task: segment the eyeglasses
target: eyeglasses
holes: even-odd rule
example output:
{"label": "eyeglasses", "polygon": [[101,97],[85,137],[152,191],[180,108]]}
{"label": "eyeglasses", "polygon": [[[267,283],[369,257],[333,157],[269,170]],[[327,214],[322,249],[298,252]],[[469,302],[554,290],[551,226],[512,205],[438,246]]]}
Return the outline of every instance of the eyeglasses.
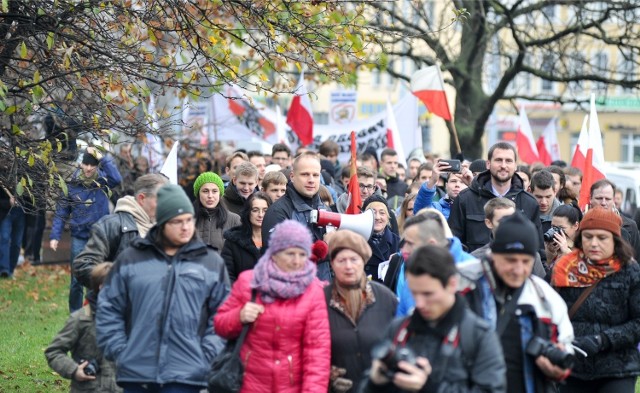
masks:
{"label": "eyeglasses", "polygon": [[368,185],[360,183],[359,186],[360,189],[363,190],[365,189],[370,191],[374,189],[375,187],[375,185]]}
{"label": "eyeglasses", "polygon": [[195,218],[191,217],[190,218],[182,219],[178,219],[168,220],[166,224],[173,227],[177,227],[188,226],[194,223],[194,219]]}

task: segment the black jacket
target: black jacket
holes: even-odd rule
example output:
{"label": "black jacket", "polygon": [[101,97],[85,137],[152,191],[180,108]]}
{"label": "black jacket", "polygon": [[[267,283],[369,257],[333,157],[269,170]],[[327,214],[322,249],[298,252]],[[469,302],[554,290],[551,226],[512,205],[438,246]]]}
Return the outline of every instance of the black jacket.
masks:
{"label": "black jacket", "polygon": [[331,331],[331,365],[346,369],[346,374],[342,377],[351,380],[354,384],[352,391],[357,391],[357,385],[362,379],[366,370],[371,364],[371,351],[376,344],[384,338],[385,328],[394,317],[398,301],[395,295],[382,285],[370,281],[366,291],[366,306],[358,320],[354,322],[344,311],[341,304],[333,296],[334,283],[324,288],[328,309],[329,322]]}
{"label": "black jacket", "polygon": [[[599,334],[606,337],[604,341],[608,343],[610,347],[603,351],[587,358],[578,355],[571,376],[586,380],[602,378],[612,378],[636,376],[640,375],[640,353],[636,347],[640,339],[640,266],[635,262],[625,266],[618,272],[600,281],[572,318],[572,323],[576,340],[583,336]],[[585,288],[562,287],[557,289],[569,308],[575,303]]]}
{"label": "black jacket", "polygon": [[622,220],[622,235],[624,239],[628,241],[635,251],[634,255],[637,260],[640,256],[640,236],[637,225],[635,221],[620,213],[620,216]]}
{"label": "black jacket", "polygon": [[4,221],[3,220],[9,212],[11,208],[10,199],[10,197],[2,187],[0,187],[0,222]]}
{"label": "black jacket", "polygon": [[[485,225],[484,205],[490,200],[496,197],[492,192],[491,177],[489,170],[481,173],[474,179],[469,187],[461,192],[454,200],[448,222],[453,233],[467,247],[469,252],[489,243],[491,230]],[[524,213],[534,224],[538,230],[539,240],[539,252],[541,257],[545,255],[542,234],[539,207],[535,197],[523,190],[523,183],[519,175],[514,174],[511,181],[511,189],[504,196],[516,203],[516,208]]]}
{"label": "black jacket", "polygon": [[81,253],[77,255],[72,264],[73,274],[81,284],[88,288],[90,287],[90,278],[91,272],[96,265],[105,261],[115,261],[118,255],[124,250],[131,245],[132,242],[139,237],[138,229],[132,214],[120,211],[103,217],[91,226],[91,233],[87,243]]}
{"label": "black jacket", "polygon": [[382,234],[372,234],[368,241],[368,243],[372,251],[372,257],[366,262],[365,269],[365,273],[370,276],[374,281],[383,282],[378,279],[378,267],[380,263],[389,260],[391,256],[399,251],[399,236],[392,232],[389,226],[387,226]]}
{"label": "black jacket", "polygon": [[240,273],[244,271],[253,269],[261,255],[260,249],[253,243],[251,235],[244,226],[239,226],[225,231],[223,235],[225,240],[224,246],[222,250],[221,255],[225,262],[231,283],[235,282]]}
{"label": "black jacket", "polygon": [[[416,355],[429,359],[432,368],[432,372],[427,382],[419,392],[459,393],[468,392],[506,392],[506,383],[505,376],[506,368],[500,344],[496,335],[487,324],[466,307],[466,302],[458,294],[453,308],[432,328],[416,311],[411,317],[407,328],[409,338],[406,344]],[[384,385],[374,385],[368,377],[361,383],[361,392],[403,392],[391,383]],[[444,341],[456,325],[458,330],[458,346],[448,345],[452,352],[446,361],[441,349],[444,345]],[[389,342],[393,341],[405,318],[394,320],[384,336]]]}
{"label": "black jacket", "polygon": [[238,215],[240,215],[245,205],[246,200],[239,194],[236,187],[230,182],[229,185],[225,189],[223,197],[221,198],[221,202],[227,210]]}
{"label": "black jacket", "polygon": [[387,186],[387,199],[391,199],[392,197],[396,196],[404,198],[404,197],[408,188],[408,184],[401,180],[397,177],[387,177],[385,178]]}
{"label": "black jacket", "polygon": [[313,237],[313,241],[322,240],[326,231],[324,227],[320,227],[310,223],[310,211],[318,209],[323,210],[327,209],[321,200],[318,194],[314,195],[313,198],[305,198],[296,191],[292,183],[289,181],[285,194],[268,208],[263,221],[262,230],[263,250],[266,250],[271,232],[276,225],[281,222],[288,219],[292,219],[308,227]]}

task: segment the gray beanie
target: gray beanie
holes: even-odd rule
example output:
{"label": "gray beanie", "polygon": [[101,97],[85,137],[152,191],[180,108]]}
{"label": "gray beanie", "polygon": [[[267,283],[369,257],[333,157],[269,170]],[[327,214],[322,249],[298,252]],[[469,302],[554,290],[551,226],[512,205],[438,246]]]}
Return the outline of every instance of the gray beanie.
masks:
{"label": "gray beanie", "polygon": [[191,202],[182,188],[176,185],[168,184],[163,186],[158,190],[157,195],[156,220],[159,226],[171,219],[179,215],[187,213],[194,214],[194,209]]}

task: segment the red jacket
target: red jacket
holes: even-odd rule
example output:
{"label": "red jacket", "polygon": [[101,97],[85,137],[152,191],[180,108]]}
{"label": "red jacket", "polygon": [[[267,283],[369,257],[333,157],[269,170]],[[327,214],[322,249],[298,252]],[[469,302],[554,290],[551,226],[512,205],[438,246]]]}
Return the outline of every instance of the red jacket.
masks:
{"label": "red jacket", "polygon": [[[265,306],[265,312],[259,316],[250,329],[240,353],[245,367],[245,373],[241,393],[255,392],[262,393],[266,392],[291,393],[305,392],[310,393],[327,392],[329,383],[331,348],[331,342],[327,308],[322,283],[316,278],[301,296],[291,299],[278,299],[270,304],[263,304],[258,292],[256,302]],[[214,326],[217,334],[227,339],[234,339],[239,336],[242,328],[240,320],[240,310],[251,297],[250,283],[253,277],[253,271],[249,270],[240,274],[232,289],[230,296],[219,309],[214,318]]]}

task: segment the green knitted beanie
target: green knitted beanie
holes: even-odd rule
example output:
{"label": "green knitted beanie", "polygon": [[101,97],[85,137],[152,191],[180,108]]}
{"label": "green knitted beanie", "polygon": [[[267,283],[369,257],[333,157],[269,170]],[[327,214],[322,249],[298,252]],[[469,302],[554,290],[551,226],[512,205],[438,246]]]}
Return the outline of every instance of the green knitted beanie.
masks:
{"label": "green knitted beanie", "polygon": [[179,186],[171,184],[163,185],[158,191],[157,196],[156,219],[158,227],[173,218],[179,215],[189,213],[194,214],[194,209],[192,203],[187,196],[183,189]]}
{"label": "green knitted beanie", "polygon": [[199,199],[199,191],[201,187],[205,184],[210,183],[216,184],[218,186],[220,194],[221,199],[224,195],[224,184],[221,178],[216,174],[212,172],[204,172],[197,177],[194,183],[194,196]]}

